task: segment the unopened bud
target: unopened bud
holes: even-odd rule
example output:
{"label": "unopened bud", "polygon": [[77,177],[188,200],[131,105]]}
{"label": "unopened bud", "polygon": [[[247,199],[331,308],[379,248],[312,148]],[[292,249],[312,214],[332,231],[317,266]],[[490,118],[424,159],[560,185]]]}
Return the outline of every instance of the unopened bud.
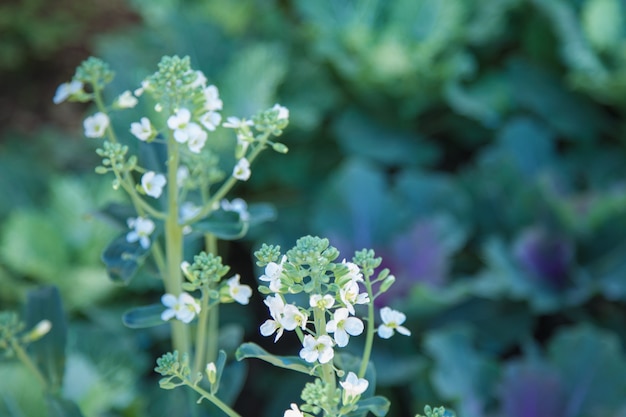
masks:
{"label": "unopened bud", "polygon": [[272,146],[273,150],[279,153],[285,154],[288,153],[288,147],[285,145],[281,143],[273,143]]}
{"label": "unopened bud", "polygon": [[395,281],[395,276],[391,275],[389,275],[382,283],[380,288],[380,292],[386,292]]}
{"label": "unopened bud", "polygon": [[52,323],[48,320],[45,319],[41,321],[32,329],[25,335],[24,340],[26,342],[32,342],[40,339],[48,333],[49,333],[52,327]]}
{"label": "unopened bud", "polygon": [[211,362],[206,365],[206,371],[207,377],[211,385],[215,384],[217,379],[217,371],[215,363]]}

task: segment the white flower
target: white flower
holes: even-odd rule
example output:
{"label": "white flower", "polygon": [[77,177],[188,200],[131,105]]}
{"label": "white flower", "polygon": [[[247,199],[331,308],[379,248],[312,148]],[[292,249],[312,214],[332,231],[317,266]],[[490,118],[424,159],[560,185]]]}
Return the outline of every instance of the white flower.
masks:
{"label": "white flower", "polygon": [[223,211],[229,211],[238,213],[241,220],[244,221],[249,221],[249,214],[247,205],[246,201],[240,198],[236,198],[229,202],[227,199],[221,200],[220,205]]}
{"label": "white flower", "polygon": [[358,265],[355,264],[351,262],[346,262],[345,258],[341,263],[348,267],[349,273],[348,271],[348,275],[352,281],[359,282],[363,281],[363,276],[359,269]]}
{"label": "white flower", "polygon": [[324,310],[329,309],[333,306],[335,301],[334,297],[329,294],[323,296],[320,294],[314,294],[310,296],[309,303],[310,307],[317,308]]}
{"label": "white flower", "polygon": [[411,332],[405,327],[400,325],[405,322],[406,318],[405,314],[387,307],[383,307],[380,311],[381,318],[383,322],[378,328],[378,334],[381,338],[388,339],[394,334],[394,330],[403,335],[410,336]]}
{"label": "white flower", "polygon": [[161,196],[163,189],[166,184],[166,177],[162,174],[158,174],[153,171],[149,171],[142,175],[141,181],[141,185],[146,194],[152,197],[157,198]]}
{"label": "white flower", "polygon": [[106,130],[109,125],[110,121],[108,116],[102,112],[98,112],[98,113],[86,118],[83,123],[84,128],[86,137],[95,138],[99,138],[104,136]]}
{"label": "white flower", "polygon": [[142,117],[139,122],[135,122],[131,123],[130,132],[141,141],[146,141],[153,136],[155,132],[151,124],[150,120],[146,117]]}
{"label": "white flower", "polygon": [[188,167],[184,165],[181,165],[177,170],[177,186],[179,187],[183,187],[185,182],[189,177],[190,172]]}
{"label": "white flower", "polygon": [[265,297],[267,298],[263,301],[268,307],[272,318],[265,321],[260,327],[260,331],[263,336],[268,336],[276,332],[275,342],[282,336],[284,329],[280,322],[285,306],[283,298],[279,295]]}
{"label": "white flower", "polygon": [[207,130],[211,131],[215,131],[217,126],[221,123],[222,117],[219,113],[213,111],[209,111],[203,114],[199,119],[202,124]]}
{"label": "white flower", "polygon": [[118,97],[116,101],[116,105],[120,108],[132,108],[136,106],[138,102],[138,99],[128,90],[126,90]]}
{"label": "white flower", "polygon": [[345,380],[340,382],[343,389],[342,398],[343,396],[343,404],[346,405],[351,403],[358,399],[359,396],[367,390],[369,383],[366,379],[360,378],[353,372],[349,372]]}
{"label": "white flower", "polygon": [[149,237],[153,232],[155,228],[155,225],[153,221],[147,218],[139,217],[135,218],[131,218],[127,219],[127,224],[129,228],[133,229],[126,236],[126,240],[130,243],[139,241],[142,248],[147,249],[150,245],[150,239]]}
{"label": "white flower", "polygon": [[241,158],[237,163],[233,170],[233,177],[239,180],[245,181],[249,179],[251,175],[250,165],[249,161],[245,158]]}
{"label": "white flower", "polygon": [[58,87],[53,98],[53,104],[59,104],[63,102],[75,94],[82,91],[83,87],[83,83],[79,81],[75,80],[73,81],[64,83],[58,86]]}
{"label": "white flower", "polygon": [[254,124],[253,121],[244,119],[240,119],[236,117],[227,117],[227,121],[222,124],[223,127],[230,128],[238,129],[242,128],[246,126],[251,126]]}
{"label": "white flower", "polygon": [[285,107],[278,104],[275,104],[272,108],[272,110],[276,110],[278,111],[278,115],[277,119],[280,120],[289,118],[289,110]]}
{"label": "white flower", "polygon": [[350,280],[341,288],[339,292],[341,301],[344,303],[345,307],[349,310],[350,314],[355,314],[354,305],[357,304],[366,304],[370,302],[369,297],[367,293],[359,293],[359,286],[357,282],[358,281]]}
{"label": "white flower", "polygon": [[191,118],[191,114],[189,110],[185,108],[179,108],[176,113],[168,118],[167,123],[168,127],[172,130],[176,130],[185,128],[188,123],[190,122]]}
{"label": "white flower", "polygon": [[326,335],[323,335],[316,338],[308,334],[304,336],[303,347],[299,352],[299,356],[309,363],[317,361],[322,364],[327,363],[334,357],[333,342],[330,336]]}
{"label": "white flower", "polygon": [[203,72],[199,70],[195,70],[196,78],[192,83],[190,86],[193,88],[199,87],[203,87],[206,85],[207,79]]}
{"label": "white flower", "polygon": [[229,289],[229,295],[238,303],[243,305],[247,305],[252,294],[252,290],[250,286],[240,284],[240,275],[236,273],[236,275],[227,280],[227,282]]}
{"label": "white flower", "polygon": [[214,111],[222,110],[223,106],[223,102],[219,97],[219,91],[215,85],[210,85],[204,89],[205,103],[205,109],[211,112]]}
{"label": "white flower", "polygon": [[299,410],[298,406],[294,403],[292,403],[290,407],[292,407],[290,409],[285,411],[283,417],[304,417],[304,414]]}
{"label": "white flower", "polygon": [[175,318],[185,323],[190,323],[196,315],[200,313],[200,305],[198,301],[189,294],[185,292],[183,292],[177,297],[171,294],[164,294],[161,298],[162,304],[168,307],[161,315],[161,319],[165,321]]}
{"label": "white flower", "polygon": [[269,287],[271,291],[276,292],[280,292],[281,282],[280,278],[282,273],[284,264],[287,258],[284,254],[280,264],[273,262],[268,263],[265,268],[265,274],[258,278],[260,281],[270,282]]}
{"label": "white flower", "polygon": [[363,322],[358,318],[349,316],[349,310],[346,308],[339,308],[334,312],[333,319],[328,322],[326,326],[326,331],[329,333],[334,333],[334,337],[335,341],[339,347],[344,347],[348,344],[350,335],[355,336],[359,335],[363,332],[364,328]]}
{"label": "white flower", "polygon": [[282,316],[279,320],[280,323],[285,330],[291,331],[298,327],[304,330],[306,326],[308,317],[307,315],[300,311],[298,307],[292,304],[290,304],[285,306],[282,313]]}
{"label": "white flower", "polygon": [[141,83],[141,87],[136,89],[134,92],[134,94],[136,97],[140,97],[149,86],[149,81],[147,80],[143,80]]}
{"label": "white flower", "polygon": [[182,204],[179,209],[179,223],[184,223],[188,221],[193,218],[201,211],[202,207],[196,206],[193,202],[187,201]]}
{"label": "white flower", "polygon": [[[187,144],[190,151],[194,153],[200,153],[206,142],[208,136],[206,131],[205,131],[197,124],[192,122],[188,124],[186,129],[184,129],[187,140]],[[176,139],[176,132],[175,137]]]}

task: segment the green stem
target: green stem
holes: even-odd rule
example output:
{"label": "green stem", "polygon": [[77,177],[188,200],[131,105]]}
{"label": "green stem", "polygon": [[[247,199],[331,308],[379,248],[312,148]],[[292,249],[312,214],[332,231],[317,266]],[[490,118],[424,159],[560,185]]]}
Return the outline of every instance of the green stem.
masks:
{"label": "green stem", "polygon": [[42,385],[45,391],[47,391],[49,387],[46,378],[32,361],[31,359],[26,353],[20,344],[16,340],[11,340],[11,345],[19,360],[32,372]]}
{"label": "green stem", "polygon": [[[336,382],[335,373],[332,361],[321,365],[322,371],[322,379],[326,384],[328,388],[327,394],[329,395],[329,398],[333,396],[336,388]],[[319,308],[314,308],[313,312],[314,316],[314,323],[316,332],[316,336],[319,337],[322,335],[326,335],[326,319],[324,310]]]}
{"label": "green stem", "polygon": [[221,410],[226,414],[231,417],[241,417],[240,415],[225,403],[216,396],[210,393],[198,386],[187,382],[187,385],[195,391],[214,404]]}
{"label": "green stem", "polygon": [[[168,141],[168,183],[171,185],[168,188],[168,204],[167,217],[165,223],[165,248],[167,272],[163,278],[166,292],[178,296],[182,291],[182,276],[181,265],[183,258],[183,239],[182,228],[178,221],[178,214],[179,210],[177,190],[175,186],[177,179],[177,171],[179,163],[179,153],[177,144],[171,136]],[[178,320],[171,321],[172,327],[172,341],[174,350],[178,350],[181,354],[185,353],[190,354],[190,336],[189,327]]]}
{"label": "green stem", "polygon": [[358,375],[359,378],[364,378],[371,355],[375,331],[374,322],[374,299],[372,285],[370,278],[367,274],[364,278],[365,286],[370,300],[368,304],[367,329],[366,339],[361,363]]}
{"label": "green stem", "polygon": [[[218,353],[219,331],[219,303],[216,303],[212,309],[209,312],[208,332],[206,337],[208,344],[206,351],[206,362],[216,362]],[[217,256],[218,253],[217,240],[216,236],[212,234],[205,234],[205,246],[208,253],[211,253]]]}
{"label": "green stem", "polygon": [[209,314],[210,316],[209,305],[209,291],[203,287],[202,292],[201,308],[198,320],[195,349],[195,360],[192,375],[196,375],[197,373],[202,371],[202,366],[211,361],[206,360],[207,325]]}
{"label": "green stem", "polygon": [[[214,203],[219,201],[227,195],[227,194],[239,180],[238,180],[231,175],[220,187],[210,199],[203,207],[197,215],[185,222],[184,226],[191,224],[207,216],[213,209]],[[265,134],[265,140],[261,140],[259,144],[255,146],[247,157],[250,164],[257,158],[261,151],[266,148],[266,141],[269,134]]]}

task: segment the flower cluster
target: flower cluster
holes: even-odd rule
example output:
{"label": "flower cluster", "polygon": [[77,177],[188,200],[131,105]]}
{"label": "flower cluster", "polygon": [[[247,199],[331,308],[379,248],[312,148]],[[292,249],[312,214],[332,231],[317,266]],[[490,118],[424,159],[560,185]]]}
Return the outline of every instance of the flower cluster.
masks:
{"label": "flower cluster", "polygon": [[[363,290],[364,278],[362,271],[356,263],[344,261],[339,263],[333,262],[339,253],[329,245],[327,240],[308,236],[299,240],[296,247],[281,257],[279,262],[274,247],[265,246],[255,254],[261,265],[265,264],[264,274],[259,277],[260,282],[268,284],[260,287],[262,293],[268,294],[264,301],[269,310],[270,318],[261,325],[260,331],[263,336],[275,335],[275,342],[287,331],[300,330],[302,343],[300,355],[306,362],[323,364],[330,362],[334,356],[334,348],[347,346],[351,336],[361,335],[364,330],[364,324],[361,318],[356,316],[356,306],[371,303],[373,295]],[[395,331],[408,336],[411,332],[401,324],[405,321],[405,315],[386,306],[381,311],[382,323],[378,329],[379,337],[390,338]],[[302,306],[286,302],[290,295],[300,292],[308,293],[308,306]]]}

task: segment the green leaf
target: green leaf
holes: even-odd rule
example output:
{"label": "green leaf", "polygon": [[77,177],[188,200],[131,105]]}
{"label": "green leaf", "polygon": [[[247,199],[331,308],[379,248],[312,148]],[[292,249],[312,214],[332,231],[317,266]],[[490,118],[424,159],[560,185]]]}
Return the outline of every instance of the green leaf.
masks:
{"label": "green leaf", "polygon": [[65,353],[67,338],[67,323],[58,289],[53,286],[46,286],[28,292],[25,308],[25,318],[27,329],[34,328],[41,320],[49,320],[52,325],[50,332],[29,346],[29,352],[31,357],[53,388],[60,388],[63,380],[66,358]]}
{"label": "green leaf", "polygon": [[105,264],[109,278],[115,282],[126,284],[133,278],[142,264],[147,252],[138,242],[129,243],[126,239],[126,235],[122,235],[112,241],[102,254],[102,260]]}
{"label": "green leaf", "polygon": [[217,211],[208,218],[192,225],[194,232],[210,233],[223,240],[235,240],[244,237],[248,229],[248,225],[241,221],[238,213],[230,212]]}
{"label": "green leaf", "polygon": [[216,381],[211,388],[212,394],[216,394],[219,389],[219,386],[226,362],[227,355],[224,350],[220,350],[217,359],[215,363],[216,367]]}
{"label": "green leaf", "polygon": [[435,360],[435,365],[431,375],[432,383],[439,392],[442,398],[457,401],[460,415],[467,417],[479,417],[483,415],[486,400],[484,394],[493,391],[498,368],[492,360],[474,348],[474,337],[470,328],[458,326],[430,333],[425,337],[425,347],[428,352]]}
{"label": "green leaf", "polygon": [[581,325],[576,327],[563,330],[556,335],[549,344],[548,353],[552,363],[559,369],[567,391],[572,399],[569,405],[570,415],[580,416],[595,415],[619,415],[618,410],[623,409],[624,401],[626,397],[626,360],[620,340],[617,335],[603,330],[596,329],[588,325]]}
{"label": "green leaf", "polygon": [[155,304],[151,305],[134,308],[128,311],[123,315],[122,320],[127,327],[136,329],[154,327],[163,324],[164,322],[161,318],[161,314],[164,310],[164,306],[161,304]]}
{"label": "green leaf", "polygon": [[385,416],[389,412],[390,402],[385,397],[379,396],[374,396],[366,399],[360,400],[357,404],[358,408],[354,411],[346,415],[349,417],[353,417],[363,415],[364,412],[370,412],[379,417]]}
{"label": "green leaf", "polygon": [[83,415],[79,408],[73,401],[66,399],[60,397],[55,395],[49,395],[46,399],[48,406],[48,417],[83,417]]}
{"label": "green leaf", "polygon": [[257,203],[251,204],[248,208],[249,218],[249,222],[251,226],[274,220],[277,218],[277,213],[276,209],[272,204],[266,203]]}
{"label": "green leaf", "polygon": [[264,361],[281,368],[289,369],[309,375],[315,375],[316,373],[311,373],[311,366],[301,358],[293,356],[279,356],[273,355],[263,349],[255,343],[244,343],[236,350],[236,357],[238,361],[247,358],[256,358]]}

